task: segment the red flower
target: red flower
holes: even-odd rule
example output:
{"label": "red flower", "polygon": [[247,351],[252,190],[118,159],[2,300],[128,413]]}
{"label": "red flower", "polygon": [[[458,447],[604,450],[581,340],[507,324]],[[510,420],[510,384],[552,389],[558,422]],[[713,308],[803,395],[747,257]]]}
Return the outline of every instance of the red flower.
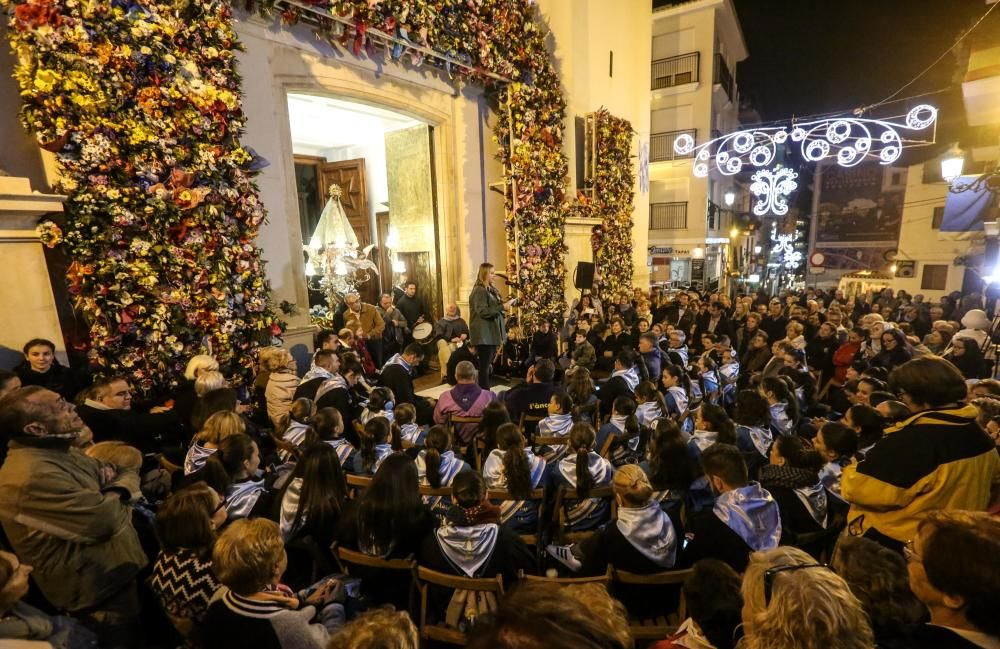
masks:
{"label": "red flower", "polygon": [[19,30],[25,31],[49,24],[57,28],[61,23],[62,17],[55,8],[51,0],[29,0],[28,2],[18,5],[15,9],[15,21]]}

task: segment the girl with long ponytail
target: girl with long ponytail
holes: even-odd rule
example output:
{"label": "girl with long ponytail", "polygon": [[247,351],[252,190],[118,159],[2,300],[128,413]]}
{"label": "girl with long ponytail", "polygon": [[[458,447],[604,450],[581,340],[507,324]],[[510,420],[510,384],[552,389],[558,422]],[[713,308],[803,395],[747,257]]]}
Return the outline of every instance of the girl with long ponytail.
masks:
{"label": "girl with long ponytail", "polygon": [[382,417],[376,417],[369,420],[359,431],[361,443],[359,451],[355,455],[349,472],[361,475],[373,475],[378,469],[384,459],[394,452],[390,442],[392,436],[390,422]]}
{"label": "girl with long ponytail", "polygon": [[640,458],[637,450],[639,445],[641,429],[636,414],[636,402],[631,396],[621,395],[614,400],[610,420],[600,430],[597,435],[597,448],[599,452],[605,448],[609,438],[614,437],[607,457],[615,467],[631,463],[637,463]]}
{"label": "girl with long ponytail", "polygon": [[614,474],[614,466],[595,452],[596,434],[592,426],[585,422],[577,422],[572,428],[569,438],[570,453],[558,463],[552,475],[553,487],[564,487],[577,490],[578,499],[564,501],[569,529],[573,531],[582,531],[596,528],[606,521],[610,513],[610,503],[605,499],[597,499],[589,498],[592,489],[598,486],[609,484]]}
{"label": "girl with long ponytail", "polygon": [[690,399],[690,379],[682,367],[675,365],[666,365],[662,368],[659,386],[666,407],[665,414],[675,419],[683,431],[690,432],[694,428],[689,416],[684,416],[688,411]]}
{"label": "girl with long ponytail", "polygon": [[[446,426],[436,425],[431,427],[425,440],[425,448],[421,450],[415,459],[418,474],[421,484],[435,488],[450,487],[456,476],[462,471],[471,470],[470,466],[464,461],[456,457],[452,449],[452,439],[449,431]],[[443,516],[451,504],[449,497],[428,496],[423,499],[436,515]]]}
{"label": "girl with long ponytail", "polygon": [[488,489],[506,489],[517,501],[501,501],[501,521],[519,533],[532,533],[536,530],[538,518],[538,502],[529,500],[532,490],[542,487],[546,476],[547,461],[534,454],[531,450],[526,448],[526,441],[520,430],[516,425],[508,423],[500,426],[497,431],[497,448],[492,450],[484,462],[482,472]]}
{"label": "girl with long ponytail", "polygon": [[767,377],[762,380],[758,389],[761,395],[767,399],[771,416],[771,426],[776,435],[791,435],[795,433],[799,418],[799,411],[797,401],[785,382],[779,377]]}

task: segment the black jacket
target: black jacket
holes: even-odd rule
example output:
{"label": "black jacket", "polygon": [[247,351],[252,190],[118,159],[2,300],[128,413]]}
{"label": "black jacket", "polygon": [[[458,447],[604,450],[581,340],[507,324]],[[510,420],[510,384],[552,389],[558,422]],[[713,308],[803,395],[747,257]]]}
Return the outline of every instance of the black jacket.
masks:
{"label": "black jacket", "polygon": [[717,517],[710,508],[695,514],[688,519],[683,547],[678,557],[678,567],[689,567],[701,559],[711,558],[723,561],[739,573],[745,572],[752,549],[744,540]]}
{"label": "black jacket", "polygon": [[415,395],[412,374],[403,366],[396,363],[385,365],[379,376],[379,383],[393,392],[397,404],[402,403],[408,403],[413,404],[417,411],[417,421],[422,424],[431,422],[433,415],[433,408],[426,399]]}
{"label": "black jacket", "polygon": [[470,361],[479,371],[479,361],[477,355],[471,352],[468,345],[463,345],[457,348],[450,356],[446,368],[446,382],[450,385],[456,385],[457,381],[455,373],[458,363],[465,361]]}
{"label": "black jacket", "polygon": [[760,326],[769,336],[769,345],[777,341],[784,339],[786,336],[786,330],[789,320],[783,316],[773,319],[771,315],[766,315],[762,320]]}
{"label": "black jacket", "polygon": [[166,446],[181,445],[181,429],[176,416],[172,411],[153,414],[129,410],[103,410],[85,404],[77,408],[77,412],[93,433],[95,442],[112,441],[120,441],[136,447],[145,454],[160,452]]}
{"label": "black jacket", "polygon": [[354,396],[349,389],[341,388],[335,388],[324,393],[316,403],[317,409],[332,407],[338,410],[341,416],[344,427],[344,436],[356,449],[360,445],[360,440],[351,422],[358,418],[360,411]]}
{"label": "black jacket", "polygon": [[25,360],[13,370],[19,376],[22,387],[33,386],[40,386],[58,393],[66,400],[72,402],[83,385],[72,369],[60,364],[54,360],[49,370],[44,373],[37,372],[31,368],[29,362]]}
{"label": "black jacket", "polygon": [[293,399],[306,398],[311,400],[315,400],[318,389],[327,378],[322,376],[320,376],[301,383],[296,388]]}
{"label": "black jacket", "polygon": [[598,386],[597,394],[600,404],[600,409],[602,413],[611,413],[613,404],[616,398],[620,396],[634,396],[633,392],[629,387],[625,379],[620,376],[612,376],[610,379]]}
{"label": "black jacket", "polygon": [[517,423],[522,414],[543,417],[547,415],[548,405],[553,394],[561,392],[562,388],[551,383],[524,383],[502,394],[502,399],[507,408],[511,421]]}

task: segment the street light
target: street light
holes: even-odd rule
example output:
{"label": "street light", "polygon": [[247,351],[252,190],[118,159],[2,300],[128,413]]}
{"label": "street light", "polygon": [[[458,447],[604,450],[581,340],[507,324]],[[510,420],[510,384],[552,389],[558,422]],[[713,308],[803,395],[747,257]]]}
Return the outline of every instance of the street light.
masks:
{"label": "street light", "polygon": [[941,174],[943,179],[950,184],[957,178],[961,176],[964,164],[964,153],[955,143],[941,161]]}
{"label": "street light", "polygon": [[731,239],[735,239],[739,236],[740,232],[739,228],[735,227],[734,227],[730,230],[729,234]]}
{"label": "street light", "polygon": [[724,194],[724,201],[727,207],[732,207],[735,202],[736,196],[735,191],[729,188]]}

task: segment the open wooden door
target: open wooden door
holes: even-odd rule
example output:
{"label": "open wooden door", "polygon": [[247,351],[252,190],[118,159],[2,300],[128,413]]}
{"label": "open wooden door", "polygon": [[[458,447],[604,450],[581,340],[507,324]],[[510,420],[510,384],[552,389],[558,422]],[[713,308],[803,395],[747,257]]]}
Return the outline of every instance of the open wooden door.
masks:
{"label": "open wooden door", "polygon": [[[343,161],[325,163],[320,166],[321,182],[324,196],[328,196],[328,191],[331,184],[338,184],[342,191],[341,202],[348,220],[358,239],[359,247],[363,249],[372,243],[372,235],[369,212],[365,170],[365,160],[363,158]],[[357,288],[363,300],[371,304],[377,304],[379,289],[379,279],[375,277]]]}

